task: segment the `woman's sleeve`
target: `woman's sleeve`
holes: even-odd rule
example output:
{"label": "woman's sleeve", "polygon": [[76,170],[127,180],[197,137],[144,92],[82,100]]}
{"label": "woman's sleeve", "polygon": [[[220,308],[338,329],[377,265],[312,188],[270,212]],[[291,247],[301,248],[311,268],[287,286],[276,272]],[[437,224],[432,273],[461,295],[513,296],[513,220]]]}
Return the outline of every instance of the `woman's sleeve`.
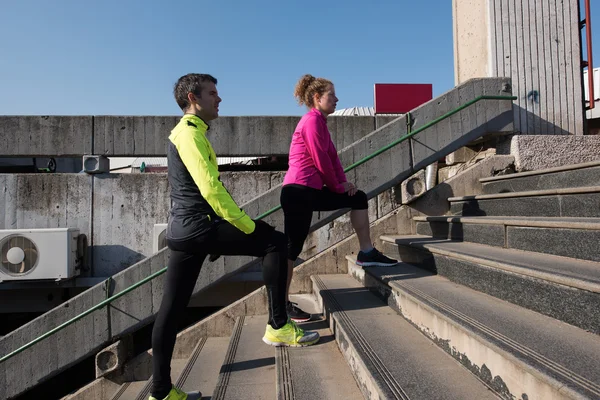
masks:
{"label": "woman's sleeve", "polygon": [[303,134],[308,151],[311,156],[316,167],[321,175],[326,186],[332,191],[338,193],[344,193],[344,188],[338,178],[338,173],[336,165],[332,161],[328,152],[331,139],[325,125],[319,121],[317,117],[312,117],[306,120],[303,129]]}

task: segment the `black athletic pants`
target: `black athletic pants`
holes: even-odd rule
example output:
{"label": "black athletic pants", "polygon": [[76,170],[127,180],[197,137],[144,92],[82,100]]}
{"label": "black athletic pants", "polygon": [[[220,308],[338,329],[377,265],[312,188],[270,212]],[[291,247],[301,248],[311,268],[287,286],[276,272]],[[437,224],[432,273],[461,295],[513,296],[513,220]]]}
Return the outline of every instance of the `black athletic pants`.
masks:
{"label": "black athletic pants", "polygon": [[354,210],[359,210],[368,209],[368,202],[366,194],[359,190],[354,196],[349,196],[348,193],[338,193],[332,192],[325,187],[321,190],[294,184],[283,186],[281,193],[280,201],[284,213],[285,223],[284,221],[285,233],[288,238],[288,258],[294,262],[302,250],[303,245],[310,229],[312,217],[314,211],[331,211],[346,208],[350,208]]}
{"label": "black athletic pants", "polygon": [[176,338],[178,325],[189,301],[202,265],[207,255],[245,255],[263,257],[263,277],[267,290],[269,306],[269,323],[273,328],[278,329],[287,323],[286,298],[287,270],[287,242],[284,234],[275,230],[267,224],[257,220],[256,229],[252,234],[246,234],[227,222],[219,222],[207,233],[186,242],[168,241],[168,246],[171,251],[164,286],[162,302],[154,326],[152,336],[153,360],[153,396],[160,399],[165,398],[172,386],[170,375],[170,364]]}

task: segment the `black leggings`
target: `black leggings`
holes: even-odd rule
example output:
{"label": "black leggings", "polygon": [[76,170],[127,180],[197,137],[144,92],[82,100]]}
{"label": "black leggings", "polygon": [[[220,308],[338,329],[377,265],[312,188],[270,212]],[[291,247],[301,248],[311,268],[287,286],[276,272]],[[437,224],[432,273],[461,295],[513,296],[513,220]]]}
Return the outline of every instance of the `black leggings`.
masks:
{"label": "black leggings", "polygon": [[267,289],[269,308],[269,323],[273,328],[278,329],[287,323],[286,298],[287,270],[287,242],[284,234],[275,230],[265,223],[257,222],[255,231],[248,235],[226,222],[219,222],[208,232],[192,240],[182,242],[168,241],[168,246],[171,251],[164,286],[162,302],[153,329],[152,337],[153,359],[153,397],[161,399],[165,397],[172,387],[170,376],[170,364],[176,338],[178,325],[189,301],[201,268],[207,254],[220,255],[244,255],[263,257],[263,277]]}
{"label": "black leggings", "polygon": [[357,191],[356,195],[350,196],[346,193],[341,194],[332,192],[325,187],[321,190],[295,184],[287,185],[282,188],[280,200],[284,215],[285,220],[284,225],[285,229],[285,233],[288,239],[288,259],[295,261],[301,252],[310,228],[312,217],[314,211],[331,211],[346,208],[350,208],[354,210],[361,210],[368,209],[368,202],[366,194],[362,191]]}

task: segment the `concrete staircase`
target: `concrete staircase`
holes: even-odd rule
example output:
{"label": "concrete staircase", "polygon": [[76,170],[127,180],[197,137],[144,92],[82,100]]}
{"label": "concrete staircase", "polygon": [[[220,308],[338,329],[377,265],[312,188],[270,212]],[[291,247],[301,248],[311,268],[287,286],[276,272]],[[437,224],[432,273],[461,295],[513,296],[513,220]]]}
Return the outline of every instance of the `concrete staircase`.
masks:
{"label": "concrete staircase", "polygon": [[[598,316],[600,265],[594,252],[598,222],[586,218],[499,216],[474,217],[446,216],[414,216],[415,230],[411,235],[380,234],[394,226],[394,222],[378,221],[373,228],[385,253],[403,259],[399,266],[384,268],[363,268],[358,266],[349,246],[343,241],[336,249],[345,260],[348,273],[311,273],[321,256],[308,260],[295,275],[296,286],[309,293],[294,296],[294,301],[313,313],[313,321],[303,324],[303,328],[319,330],[323,341],[311,348],[277,349],[261,343],[266,317],[256,312],[264,307],[264,292],[257,291],[178,335],[172,378],[187,390],[196,389],[220,399],[254,398],[263,399],[494,399],[600,399],[600,321]],[[97,399],[143,399],[148,393],[143,391],[144,382],[130,382]],[[552,174],[589,174],[594,167],[574,166],[560,171],[538,171],[536,179],[550,179]],[[515,174],[482,182],[523,179],[527,175]],[[202,326],[218,326],[226,322],[232,323],[232,328],[220,331]],[[520,245],[528,241],[536,252],[522,250]],[[520,235],[522,230],[532,230],[526,241]],[[582,231],[576,241],[571,231]],[[471,197],[460,197],[450,202],[458,202]],[[556,243],[562,244],[559,256]],[[214,332],[226,332],[221,338]]]}
{"label": "concrete staircase", "polygon": [[[406,262],[398,267],[361,269],[349,258],[350,272],[426,335],[504,398],[541,399],[570,398],[600,399],[600,271],[598,237],[600,231],[598,206],[593,205],[600,195],[596,186],[600,179],[598,163],[482,179],[485,195],[450,198],[452,212],[460,215],[416,218],[416,235],[402,236],[387,235],[383,237],[385,251]],[[499,194],[493,192],[508,189],[517,191]]]}
{"label": "concrete staircase", "polygon": [[[88,314],[82,319],[37,343],[0,364],[0,398],[14,398],[55,379],[61,374],[94,356],[105,347],[127,338],[152,322],[160,304],[163,276],[147,281],[134,290],[126,291],[130,286],[162,270],[167,263],[168,253],[165,249],[119,273],[106,282],[93,287],[11,333],[0,340],[0,354],[5,355],[27,344],[45,333],[116,294],[124,294],[119,299]],[[488,78],[470,80],[412,111],[410,115],[398,118],[339,151],[343,165],[352,165],[411,132],[414,136],[348,172],[347,176],[371,197],[392,197],[393,188],[411,175],[447,154],[473,141],[485,136],[510,133],[513,129],[512,103],[504,97],[510,94],[510,80],[505,78]],[[222,257],[208,268],[203,268],[194,290],[196,294],[207,291],[257,262],[249,257]],[[249,215],[257,216],[279,205],[279,187],[275,187],[242,206]],[[338,269],[337,260],[332,267],[324,258],[310,265],[319,267],[306,274],[293,290],[310,290],[310,274]],[[343,210],[331,213],[318,213],[312,227],[313,231],[324,228],[346,212]],[[349,236],[348,231],[327,242],[325,247],[310,249],[314,253],[301,255],[306,260]],[[279,211],[264,218],[272,225],[282,227],[283,214]],[[429,124],[462,105],[467,107],[436,124]],[[71,343],[70,351],[60,353],[55,350],[64,343]],[[481,96],[503,96],[501,100],[491,99],[475,102]],[[393,210],[382,207],[376,211],[379,217]],[[225,334],[231,328],[228,321],[226,327],[217,336]],[[38,362],[41,356],[43,367]]]}
{"label": "concrete staircase", "polygon": [[[220,399],[238,399],[242,398],[263,399],[362,399],[363,397],[334,341],[333,336],[326,321],[317,317],[314,321],[304,324],[304,328],[318,331],[322,338],[319,346],[307,348],[277,348],[265,345],[260,339],[264,333],[267,315],[237,317],[230,337],[200,337],[188,358],[175,358],[172,363],[172,377],[174,384],[186,391],[200,390],[205,398]],[[124,382],[109,398],[113,400],[146,400],[150,394],[152,380]],[[305,309],[317,314],[317,305],[312,296],[298,295],[293,298]],[[80,397],[90,396],[89,392]]]}

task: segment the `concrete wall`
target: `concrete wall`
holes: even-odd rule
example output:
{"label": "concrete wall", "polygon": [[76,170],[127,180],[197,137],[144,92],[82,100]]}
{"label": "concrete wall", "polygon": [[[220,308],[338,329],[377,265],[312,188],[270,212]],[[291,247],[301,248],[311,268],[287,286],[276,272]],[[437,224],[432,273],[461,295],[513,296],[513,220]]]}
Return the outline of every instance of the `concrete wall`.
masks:
{"label": "concrete wall", "polygon": [[489,14],[484,0],[454,0],[453,5],[453,18],[455,82],[457,84],[465,81],[474,77],[485,77],[489,76],[490,58],[490,53],[488,36],[489,28]]}
{"label": "concrete wall", "polygon": [[[169,207],[169,190],[166,174],[111,174],[90,176],[86,174],[0,174],[0,229],[55,228],[70,227],[79,228],[82,233],[87,235],[90,248],[90,270],[85,274],[98,277],[112,275],[152,254],[152,235],[154,223],[166,223]],[[282,182],[284,172],[224,172],[221,179],[234,199],[241,205]]]}
{"label": "concrete wall", "polygon": [[[170,132],[180,118],[175,116],[91,116],[83,117],[59,116],[55,117],[35,116],[14,117],[8,116],[0,116],[0,142],[7,145],[0,147],[0,157],[31,157],[80,156],[84,154],[106,155],[110,157],[153,156],[165,156]],[[218,156],[245,156],[280,155],[288,153],[292,134],[300,117],[266,117],[221,117],[211,122],[208,136]],[[367,116],[335,116],[328,119],[328,123],[334,142],[338,148],[342,148],[376,129],[376,118]]]}
{"label": "concrete wall", "polygon": [[474,77],[512,77],[513,93],[519,97],[515,102],[515,129],[521,133],[548,135],[569,134],[582,135],[584,116],[582,82],[582,71],[580,63],[581,52],[579,34],[578,0],[555,1],[551,0],[453,0],[455,55],[455,75],[457,84]]}

